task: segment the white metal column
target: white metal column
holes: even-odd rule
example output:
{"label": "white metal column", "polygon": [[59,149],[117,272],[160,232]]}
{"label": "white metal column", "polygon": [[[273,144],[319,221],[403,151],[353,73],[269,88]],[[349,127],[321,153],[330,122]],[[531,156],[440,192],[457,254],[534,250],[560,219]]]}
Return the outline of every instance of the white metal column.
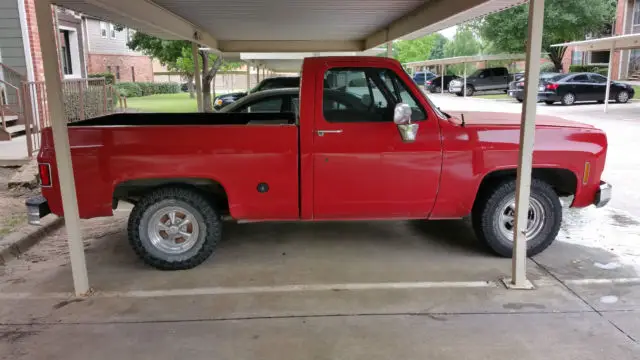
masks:
{"label": "white metal column", "polygon": [[393,47],[392,41],[390,41],[386,43],[386,55],[388,58],[392,58],[393,56],[393,50],[392,45]]}
{"label": "white metal column", "polygon": [[259,84],[260,82],[260,66],[258,63],[256,66],[256,83]]}
{"label": "white metal column", "polygon": [[198,112],[203,112],[204,110],[203,104],[202,81],[202,76],[200,68],[199,59],[200,58],[199,53],[199,45],[193,41],[192,46],[192,54],[194,65],[194,72],[195,88],[197,104]]}
{"label": "white metal column", "polygon": [[250,63],[247,62],[246,65],[247,68],[246,73],[246,86],[247,94],[251,88],[251,77],[250,79],[251,73],[251,68]]}
{"label": "white metal column", "polygon": [[58,56],[56,46],[56,36],[53,25],[51,4],[49,0],[36,0],[35,6],[44,70],[48,109],[50,116],[60,187],[65,223],[67,234],[70,259],[74,288],[76,296],[86,295],[90,291],[77,202],[77,197],[71,158],[69,139],[64,111],[64,103],[60,70],[58,64]]}
{"label": "white metal column", "polygon": [[466,97],[467,91],[467,65],[466,63],[462,63],[464,64],[464,69],[463,74],[464,82],[463,91],[464,97]]}
{"label": "white metal column", "polygon": [[441,94],[445,93],[444,92],[445,78],[445,70],[446,66],[447,65],[443,64],[441,66]]}
{"label": "white metal column", "polygon": [[611,77],[613,61],[614,57],[615,45],[615,41],[613,41],[611,45],[607,76],[606,90],[605,95],[604,110],[605,114],[608,110],[608,106],[610,93]]}
{"label": "white metal column", "polygon": [[535,123],[540,65],[542,34],[544,15],[544,0],[530,0],[529,4],[528,29],[525,77],[526,81],[525,94],[521,119],[519,150],[519,158],[516,185],[516,202],[514,236],[514,245],[512,261],[512,278],[504,283],[509,287],[515,289],[530,289],[534,286],[526,279],[526,260],[527,256],[526,231],[528,220],[528,215],[532,168],[532,161],[534,146]]}

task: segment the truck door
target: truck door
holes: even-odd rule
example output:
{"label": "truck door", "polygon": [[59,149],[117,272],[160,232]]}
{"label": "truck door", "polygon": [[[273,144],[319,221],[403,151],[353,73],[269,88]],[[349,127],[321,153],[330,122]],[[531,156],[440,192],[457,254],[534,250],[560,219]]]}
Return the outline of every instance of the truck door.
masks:
{"label": "truck door", "polygon": [[[361,61],[357,67],[326,67],[322,78],[317,79],[317,84],[324,83],[323,88],[316,97],[316,104],[314,112],[313,157],[313,217],[317,219],[365,219],[426,218],[434,205],[438,187],[442,157],[438,118],[430,111],[426,100],[406,74],[401,77],[389,69],[363,66]],[[420,123],[417,140],[411,144],[403,142],[393,120],[394,107],[399,101],[411,105],[413,121]]]}

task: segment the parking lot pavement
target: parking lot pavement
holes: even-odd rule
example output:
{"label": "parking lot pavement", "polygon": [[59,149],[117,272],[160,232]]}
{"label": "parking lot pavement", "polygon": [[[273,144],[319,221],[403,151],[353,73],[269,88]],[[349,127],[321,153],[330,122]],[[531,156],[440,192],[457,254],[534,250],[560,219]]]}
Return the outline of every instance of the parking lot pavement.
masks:
{"label": "parking lot pavement", "polygon": [[[627,320],[640,312],[639,278],[633,267],[619,263],[615,254],[596,248],[559,242],[528,263],[529,275],[538,287],[535,291],[508,291],[497,280],[509,275],[511,262],[488,254],[475,240],[466,221],[349,223],[226,224],[226,235],[214,257],[194,270],[175,272],[158,271],[144,266],[129,248],[126,238],[126,212],[118,212],[116,217],[83,221],[89,276],[95,293],[87,299],[72,299],[64,230],[49,236],[20,259],[6,265],[0,278],[0,339],[0,359],[79,358],[132,358],[134,352],[160,358],[179,358],[266,359],[334,358],[356,359],[387,358],[424,359],[426,354],[439,359],[458,359],[473,353],[473,358],[513,359],[514,348],[522,359],[554,358],[602,359],[602,352],[619,359],[633,359],[638,353],[637,327]],[[627,317],[614,316],[624,310]]]}

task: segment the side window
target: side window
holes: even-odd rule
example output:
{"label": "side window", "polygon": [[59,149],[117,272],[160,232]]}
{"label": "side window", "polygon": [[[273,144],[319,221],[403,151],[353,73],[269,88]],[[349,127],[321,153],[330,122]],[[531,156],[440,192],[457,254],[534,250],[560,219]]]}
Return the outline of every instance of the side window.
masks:
{"label": "side window", "polygon": [[238,110],[238,112],[247,112],[251,113],[262,112],[281,112],[282,105],[283,101],[283,97],[270,97],[266,98],[260,99],[252,103],[246,105]]}
{"label": "side window", "polygon": [[389,70],[385,70],[382,76],[385,84],[390,92],[395,98],[395,103],[404,103],[408,105],[412,108],[412,121],[418,121],[427,119],[424,109],[419,105],[419,101],[415,98],[406,86],[406,84],[393,72]]}
{"label": "side window", "polygon": [[575,82],[586,83],[590,82],[590,81],[587,75],[581,74],[583,75],[578,75],[574,76],[571,82]]}
{"label": "side window", "polygon": [[606,84],[607,80],[607,78],[603,76],[595,74],[591,74],[590,77],[592,82],[602,84]]}
{"label": "side window", "polygon": [[508,74],[507,70],[504,68],[497,68],[493,69],[493,75],[496,76],[507,76]]}
{"label": "side window", "polygon": [[[390,104],[390,100],[380,87],[385,85],[381,82],[379,75],[382,69],[366,68],[337,68],[328,70],[324,75],[323,104],[323,112],[325,120],[329,122],[359,122],[392,121],[393,108]],[[358,105],[348,107],[342,106],[335,100],[337,96],[342,96],[353,100]]]}

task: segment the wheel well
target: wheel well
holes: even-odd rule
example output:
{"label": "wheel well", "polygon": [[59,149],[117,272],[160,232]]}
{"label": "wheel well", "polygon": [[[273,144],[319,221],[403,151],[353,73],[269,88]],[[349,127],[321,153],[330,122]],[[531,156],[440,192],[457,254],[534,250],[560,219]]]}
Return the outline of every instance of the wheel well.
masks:
{"label": "wheel well", "polygon": [[[577,184],[577,177],[571,170],[555,168],[534,168],[532,171],[532,177],[543,181],[552,186],[558,196],[567,196],[576,194]],[[478,190],[476,197],[476,201],[490,189],[498,183],[510,179],[515,179],[517,174],[517,169],[506,169],[492,172],[486,175],[483,179]]]}
{"label": "wheel well", "polygon": [[125,181],[116,185],[113,195],[113,208],[115,208],[119,200],[127,201],[134,204],[138,202],[141,197],[154,190],[165,187],[181,187],[194,189],[203,194],[215,204],[217,210],[223,215],[229,215],[229,203],[226,191],[220,183],[212,179],[194,178],[165,178],[161,179],[141,179]]}

